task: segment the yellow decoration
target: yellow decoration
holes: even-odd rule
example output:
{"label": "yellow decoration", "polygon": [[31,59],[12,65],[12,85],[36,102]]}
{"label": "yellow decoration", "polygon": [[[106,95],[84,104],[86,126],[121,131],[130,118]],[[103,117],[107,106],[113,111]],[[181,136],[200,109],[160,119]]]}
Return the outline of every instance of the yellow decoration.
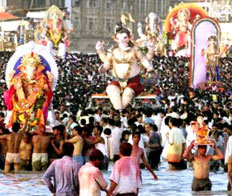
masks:
{"label": "yellow decoration", "polygon": [[57,37],[55,39],[54,34],[54,33],[50,31],[49,30],[50,37],[53,42],[55,45],[55,47],[57,47],[62,35],[62,34],[60,31]]}
{"label": "yellow decoration", "polygon": [[25,115],[24,114],[20,114],[19,116],[19,120],[23,123],[25,123],[26,119],[25,120]]}
{"label": "yellow decoration", "polygon": [[30,126],[36,126],[38,122],[38,120],[34,119],[36,120],[33,120],[30,124]]}

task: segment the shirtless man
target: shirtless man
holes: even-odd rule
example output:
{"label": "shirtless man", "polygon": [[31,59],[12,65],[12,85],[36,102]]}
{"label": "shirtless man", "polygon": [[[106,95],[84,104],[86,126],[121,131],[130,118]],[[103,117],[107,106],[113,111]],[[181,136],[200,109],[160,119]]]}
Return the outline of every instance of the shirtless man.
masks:
{"label": "shirtless man", "polygon": [[0,136],[0,139],[5,139],[7,142],[7,146],[8,150],[6,155],[5,166],[4,171],[5,169],[5,173],[7,173],[10,171],[11,165],[12,164],[14,164],[14,170],[17,171],[20,169],[20,159],[19,148],[22,137],[22,134],[20,133],[16,133],[18,132],[20,128],[20,124],[18,123],[14,123],[12,127],[12,133],[10,134]]}
{"label": "shirtless man", "polygon": [[25,132],[23,136],[23,138],[20,144],[20,145],[19,149],[21,162],[20,163],[21,170],[31,170],[31,163],[32,153],[33,147],[31,139],[31,135],[27,132]]}
{"label": "shirtless man", "polygon": [[207,147],[206,145],[198,145],[198,151],[197,155],[192,154],[191,151],[194,146],[195,140],[193,140],[190,145],[185,151],[183,155],[183,157],[187,159],[189,161],[193,161],[194,174],[194,178],[192,184],[192,190],[195,191],[206,191],[211,190],[212,185],[210,180],[209,177],[210,165],[210,161],[212,160],[216,161],[217,160],[223,159],[224,157],[222,153],[216,145],[216,144],[214,141],[212,147],[215,149],[216,155],[206,155],[206,151]]}
{"label": "shirtless man", "polygon": [[84,145],[83,138],[81,136],[82,128],[78,126],[75,126],[72,130],[72,136],[74,136],[70,139],[64,141],[67,142],[69,142],[73,144],[74,146],[73,156],[73,160],[75,160],[81,167],[84,163],[84,160],[82,155],[83,143]]}
{"label": "shirtless man", "polygon": [[228,190],[230,194],[231,196],[232,194],[232,187],[231,189],[232,185],[232,154],[230,157],[229,155],[228,162]]}
{"label": "shirtless man", "polygon": [[[5,162],[6,154],[8,149],[7,148],[7,141],[3,139],[1,140],[0,138],[0,169],[3,170],[4,170]],[[0,135],[3,135],[10,134],[9,130],[4,128],[5,127],[0,127]]]}
{"label": "shirtless man", "polygon": [[64,129],[66,128],[62,125],[57,126],[53,127],[53,133],[54,137],[52,138],[51,139],[51,144],[50,148],[51,147],[48,152],[49,152],[49,161],[52,162],[57,159],[62,158],[62,153],[63,155],[62,148],[64,142],[63,133],[63,129]]}
{"label": "shirtless man", "polygon": [[32,167],[33,171],[45,171],[48,166],[48,156],[47,149],[50,142],[50,136],[46,136],[45,133],[45,131],[39,131],[38,134],[33,136],[32,139],[33,148],[32,161]]}

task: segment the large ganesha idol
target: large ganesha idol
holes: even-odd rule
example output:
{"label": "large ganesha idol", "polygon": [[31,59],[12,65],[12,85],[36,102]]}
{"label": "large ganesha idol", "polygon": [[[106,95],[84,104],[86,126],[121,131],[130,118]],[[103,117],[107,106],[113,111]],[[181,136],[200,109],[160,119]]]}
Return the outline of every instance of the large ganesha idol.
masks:
{"label": "large ganesha idol", "polygon": [[69,43],[68,35],[68,31],[66,23],[64,19],[64,12],[61,11],[57,6],[53,5],[48,9],[45,17],[37,28],[35,34],[35,39],[36,43],[41,44],[47,47],[54,56],[64,57],[66,53],[66,48],[69,47],[70,41]]}
{"label": "large ganesha idol", "polygon": [[33,129],[37,130],[41,127],[45,126],[49,108],[53,95],[52,91],[55,87],[58,76],[57,66],[53,58],[43,45],[37,45],[33,42],[28,43],[28,44],[18,47],[16,51],[9,61],[6,70],[6,81],[9,89],[4,93],[4,99],[8,110],[7,125],[10,128],[14,122],[19,122],[23,126],[26,124],[29,131],[33,130]]}
{"label": "large ganesha idol", "polygon": [[190,56],[191,40],[191,35],[192,25],[193,23],[201,18],[207,17],[208,15],[204,10],[204,9],[194,4],[189,3],[191,4],[181,4],[176,7],[170,11],[165,21],[164,27],[169,39],[171,43],[171,49],[174,55],[177,56],[183,56],[188,57]]}
{"label": "large ganesha idol", "polygon": [[149,60],[153,58],[153,54],[159,55],[163,55],[164,53],[163,48],[164,50],[164,45],[161,39],[161,33],[160,22],[160,18],[156,13],[152,12],[150,13],[149,13],[145,20],[146,23],[145,32],[144,34],[143,31],[142,23],[140,21],[138,24],[137,32],[139,37],[136,41],[139,47],[143,53],[146,53],[146,55]]}

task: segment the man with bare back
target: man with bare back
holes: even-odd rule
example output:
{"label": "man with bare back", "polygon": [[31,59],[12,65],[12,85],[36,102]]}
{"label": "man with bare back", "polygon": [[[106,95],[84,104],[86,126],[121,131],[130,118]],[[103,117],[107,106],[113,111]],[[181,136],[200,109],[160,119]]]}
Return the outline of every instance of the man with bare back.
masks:
{"label": "man with bare back", "polygon": [[14,170],[17,171],[20,169],[20,158],[19,147],[21,142],[22,136],[22,134],[18,132],[20,128],[20,124],[18,123],[14,123],[12,127],[12,133],[10,134],[0,136],[0,139],[5,139],[7,142],[7,146],[8,150],[7,151],[5,163],[5,168],[4,166],[5,173],[8,173],[10,171],[11,165],[12,164],[14,164]]}
{"label": "man with bare back", "polygon": [[21,158],[20,165],[20,169],[23,170],[31,170],[31,163],[32,153],[33,147],[31,139],[31,134],[27,132],[26,131],[23,135],[22,141],[21,141],[19,150],[20,154],[20,160]]}
{"label": "man with bare back", "polygon": [[77,126],[75,126],[72,130],[72,136],[74,136],[70,139],[64,141],[67,142],[69,142],[73,144],[74,148],[73,155],[73,160],[75,160],[81,167],[84,163],[84,160],[82,155],[83,143],[84,145],[83,140],[83,139],[81,135],[82,130],[81,127]]}
{"label": "man with bare back", "polygon": [[[32,163],[32,167],[33,171],[45,171],[48,166],[48,156],[47,149],[50,142],[50,136],[45,135],[45,131],[39,131],[38,134],[33,136],[32,139],[33,146]],[[45,127],[44,128],[45,130]]]}
{"label": "man with bare back", "polygon": [[223,159],[223,157],[224,157],[222,153],[216,145],[215,142],[213,143],[212,147],[215,149],[216,155],[206,155],[207,145],[198,145],[198,151],[197,155],[192,154],[191,151],[195,144],[195,140],[194,139],[191,143],[191,144],[185,151],[183,155],[183,157],[187,159],[189,161],[193,161],[194,177],[192,184],[192,190],[195,191],[206,191],[211,190],[212,185],[210,180],[209,177],[210,165],[210,161],[212,160],[216,161],[217,160]]}

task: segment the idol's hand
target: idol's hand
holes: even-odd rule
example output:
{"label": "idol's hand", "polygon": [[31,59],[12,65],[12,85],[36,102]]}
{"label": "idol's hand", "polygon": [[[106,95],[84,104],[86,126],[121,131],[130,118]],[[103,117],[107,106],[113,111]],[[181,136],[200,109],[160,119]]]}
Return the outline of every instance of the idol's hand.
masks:
{"label": "idol's hand", "polygon": [[11,80],[16,72],[14,69],[9,75],[9,80]]}
{"label": "idol's hand", "polygon": [[104,41],[98,41],[96,44],[95,49],[96,47],[97,52],[103,52],[104,50]]}
{"label": "idol's hand", "polygon": [[51,72],[47,71],[46,72],[46,73],[48,77],[50,83],[54,82],[53,81],[53,74]]}
{"label": "idol's hand", "polygon": [[154,51],[155,46],[152,40],[149,40],[147,46],[149,51]]}

